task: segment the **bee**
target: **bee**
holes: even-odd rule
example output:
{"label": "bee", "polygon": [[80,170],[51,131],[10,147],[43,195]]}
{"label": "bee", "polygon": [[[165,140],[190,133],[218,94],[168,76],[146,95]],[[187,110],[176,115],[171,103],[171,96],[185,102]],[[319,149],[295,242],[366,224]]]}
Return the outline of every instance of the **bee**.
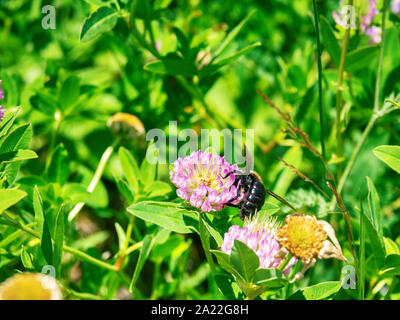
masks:
{"label": "bee", "polygon": [[[231,174],[235,174],[235,180],[233,184],[237,187],[237,194],[224,205],[238,208],[240,209],[239,216],[243,221],[246,217],[250,218],[263,207],[267,193],[294,210],[296,209],[284,199],[271,191],[266,189],[260,176],[255,172],[250,170],[253,166],[253,160],[249,156],[247,148],[244,146],[246,155],[246,165],[245,172],[239,170],[231,171],[222,178],[227,178]],[[231,203],[239,198],[243,192],[245,195],[242,201],[237,204]]]}

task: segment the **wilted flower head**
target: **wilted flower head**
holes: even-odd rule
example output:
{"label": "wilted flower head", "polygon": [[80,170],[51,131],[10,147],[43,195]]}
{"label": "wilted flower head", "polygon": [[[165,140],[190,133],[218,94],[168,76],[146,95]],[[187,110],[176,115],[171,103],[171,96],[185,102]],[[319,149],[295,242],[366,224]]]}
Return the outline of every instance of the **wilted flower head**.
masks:
{"label": "wilted flower head", "polygon": [[[218,211],[222,209],[224,204],[236,196],[238,187],[234,185],[236,175],[232,174],[224,178],[228,173],[238,169],[237,164],[231,165],[222,157],[209,152],[202,152],[199,150],[191,153],[190,155],[183,158],[178,158],[173,164],[172,170],[170,172],[170,178],[172,182],[177,188],[177,195],[181,198],[189,202],[193,207],[200,208],[203,212]],[[238,203],[242,200],[243,194],[237,200],[231,203]]]}
{"label": "wilted flower head", "polygon": [[119,135],[125,135],[131,138],[135,138],[135,137],[144,135],[145,131],[143,124],[139,118],[131,114],[118,112],[111,117],[108,121],[107,125],[110,127],[114,134]]}
{"label": "wilted flower head", "polygon": [[[2,110],[2,106],[0,104],[0,123],[1,121],[4,116],[4,112],[5,112],[3,108]],[[0,86],[0,100],[4,98],[3,90],[2,90]],[[1,86],[1,81],[3,80],[0,80],[0,84]]]}
{"label": "wilted flower head", "polygon": [[17,274],[11,277],[1,284],[0,291],[0,300],[61,300],[62,298],[61,292],[55,278],[43,274],[27,273],[23,274]]}
{"label": "wilted flower head", "polygon": [[334,231],[331,225],[325,221],[321,220],[317,220],[314,216],[310,216],[301,214],[294,214],[286,216],[285,220],[285,225],[280,228],[277,232],[277,239],[282,248],[278,256],[283,257],[290,252],[292,254],[303,261],[303,269],[300,273],[296,275],[294,280],[301,278],[306,270],[315,264],[317,258],[321,259],[334,258],[344,261],[348,260],[343,256],[341,248]]}
{"label": "wilted flower head", "polygon": [[[276,222],[268,218],[262,218],[257,216],[251,220],[246,220],[244,228],[240,228],[237,224],[230,227],[227,233],[225,233],[221,249],[225,254],[230,254],[234,244],[234,240],[238,240],[244,243],[257,254],[260,262],[259,268],[278,268],[282,261],[282,258],[275,258],[280,249],[279,243],[276,239],[276,232],[277,226]],[[288,274],[292,266],[296,264],[297,260],[294,256],[286,266],[283,272],[284,274]]]}

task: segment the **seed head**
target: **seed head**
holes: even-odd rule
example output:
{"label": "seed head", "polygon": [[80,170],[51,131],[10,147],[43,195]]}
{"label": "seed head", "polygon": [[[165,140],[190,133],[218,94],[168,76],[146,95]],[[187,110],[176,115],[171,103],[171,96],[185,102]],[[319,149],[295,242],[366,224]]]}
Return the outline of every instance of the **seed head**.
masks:
{"label": "seed head", "polygon": [[0,300],[61,300],[62,298],[61,292],[55,278],[43,274],[35,273],[24,273],[22,274],[17,274],[11,277],[1,284],[0,289]]}
{"label": "seed head", "polygon": [[145,132],[145,128],[144,128],[143,124],[139,118],[131,114],[119,112],[115,114],[109,119],[107,124],[111,129],[115,135],[125,135],[129,138],[134,138],[138,136],[143,136]]}

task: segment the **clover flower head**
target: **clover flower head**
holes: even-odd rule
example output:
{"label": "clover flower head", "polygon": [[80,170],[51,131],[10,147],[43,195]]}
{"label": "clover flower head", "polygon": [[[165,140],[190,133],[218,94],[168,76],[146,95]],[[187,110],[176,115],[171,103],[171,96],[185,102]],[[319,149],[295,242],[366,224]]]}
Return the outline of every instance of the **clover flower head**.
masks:
{"label": "clover flower head", "polygon": [[[238,186],[234,185],[235,179],[235,175],[231,174],[224,178],[229,173],[239,169],[236,164],[231,165],[222,157],[209,152],[202,152],[199,150],[191,153],[190,155],[183,158],[178,158],[173,164],[170,174],[170,178],[172,182],[177,188],[177,195],[181,198],[187,201],[194,207],[199,208],[204,212],[220,211],[226,203],[236,196]],[[232,204],[236,204],[243,200],[244,194],[241,194]]]}
{"label": "clover flower head", "polygon": [[382,38],[382,30],[380,27],[376,26],[371,26],[373,27],[369,27],[366,31],[366,35],[370,38],[370,44],[376,44],[381,42]]}
{"label": "clover flower head", "polygon": [[[381,28],[377,26],[372,25],[373,20],[379,12],[377,8],[377,4],[376,0],[368,0],[366,4],[366,10],[362,14],[360,23],[361,27],[361,31],[370,38],[370,44],[376,44],[381,42]],[[346,22],[344,18],[348,16],[348,13],[343,14],[340,12],[334,11],[332,14],[334,20],[337,25],[345,28],[349,27]],[[340,8],[344,8],[343,1],[340,1]],[[399,2],[398,6],[400,11],[400,0],[395,0]],[[396,5],[395,8],[396,11]]]}
{"label": "clover flower head", "polygon": [[391,5],[391,9],[394,14],[400,15],[400,0],[392,0]]}
{"label": "clover flower head", "polygon": [[17,274],[11,277],[1,284],[0,289],[0,300],[62,300],[62,295],[56,280],[53,277],[37,273],[24,273],[22,274]]}
{"label": "clover flower head", "polygon": [[282,258],[290,252],[294,256],[302,260],[303,265],[303,269],[294,277],[293,282],[303,277],[305,271],[315,264],[317,258],[320,259],[335,258],[343,261],[347,261],[343,254],[339,243],[335,235],[335,231],[331,225],[325,221],[319,220],[312,216],[301,214],[290,214],[285,219],[285,224],[277,230],[277,240],[281,246],[281,249],[277,256]]}
{"label": "clover flower head", "polygon": [[[240,228],[238,225],[232,225],[224,236],[223,242],[221,247],[221,251],[227,254],[231,254],[234,243],[234,240],[238,240],[246,244],[249,248],[255,252],[259,259],[260,263],[259,268],[278,268],[282,261],[282,259],[276,257],[280,249],[280,245],[276,239],[276,232],[277,226],[276,221],[269,218],[262,218],[258,215],[251,220],[245,220],[244,227]],[[283,272],[286,276],[288,274],[292,266],[297,263],[297,259],[293,257],[286,266]]]}
{"label": "clover flower head", "polygon": [[367,14],[361,18],[361,28],[363,32],[366,32],[368,27],[371,25],[373,19],[379,12],[377,9],[376,0],[369,0],[369,5]]}

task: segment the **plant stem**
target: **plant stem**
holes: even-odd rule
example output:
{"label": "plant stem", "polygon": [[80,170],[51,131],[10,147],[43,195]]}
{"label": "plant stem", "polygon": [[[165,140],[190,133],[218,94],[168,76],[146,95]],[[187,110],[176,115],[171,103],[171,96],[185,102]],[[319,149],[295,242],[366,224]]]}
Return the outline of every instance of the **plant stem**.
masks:
{"label": "plant stem", "polygon": [[[106,269],[114,271],[118,271],[114,266],[93,257],[77,249],[64,245],[63,247],[63,251],[68,252],[86,261]],[[39,233],[29,227],[29,225],[25,225],[17,221],[10,217],[5,213],[3,213],[3,215],[8,221],[12,222],[14,226],[22,230],[36,238],[40,239],[40,237]]]}
{"label": "plant stem", "polygon": [[290,261],[293,256],[293,254],[289,252],[281,263],[277,269],[278,270],[282,272],[283,272],[284,269]]}
{"label": "plant stem", "polygon": [[325,148],[324,133],[325,135],[324,124],[324,111],[323,104],[322,81],[322,74],[321,51],[322,53],[320,38],[318,9],[317,5],[316,0],[313,0],[314,14],[315,27],[316,31],[317,53],[318,76],[319,103],[319,107],[320,129],[320,133],[321,149],[323,158],[326,159]]}
{"label": "plant stem", "polygon": [[117,260],[115,264],[116,267],[120,270],[122,269],[123,263],[125,258],[127,254],[127,251],[131,237],[132,233],[134,220],[134,216],[131,216],[127,227],[125,239],[123,246],[123,247],[120,252]]}
{"label": "plant stem", "polygon": [[385,27],[386,23],[386,22],[387,0],[384,0],[383,6],[382,19],[382,35],[380,47],[380,52],[378,65],[376,82],[375,89],[374,111],[378,111],[380,104],[380,90],[382,74],[383,65],[384,53],[384,47],[386,31]]}
{"label": "plant stem", "polygon": [[[386,31],[385,28],[386,14],[387,0],[385,0],[384,3],[382,19],[382,40],[380,50],[376,82],[375,89],[375,98],[374,102],[373,113],[367,125],[350,158],[347,164],[343,174],[338,181],[338,193],[340,194],[349,175],[356,159],[359,153],[376,121],[380,117],[385,114],[380,110],[379,106],[380,94],[380,87],[382,70],[383,66],[384,50],[384,44]],[[330,207],[333,208],[333,199]]]}
{"label": "plant stem", "polygon": [[93,257],[81,251],[71,247],[64,245],[63,248],[64,251],[73,254],[73,255],[93,264],[112,271],[118,271],[116,267],[100,260]]}
{"label": "plant stem", "polygon": [[340,194],[344,186],[344,184],[350,173],[350,172],[359,153],[366,140],[366,139],[378,118],[378,115],[374,113],[371,117],[367,125],[367,126],[363,132],[361,138],[359,139],[357,144],[351,156],[339,181],[338,188],[338,193]]}
{"label": "plant stem", "polygon": [[[101,178],[103,174],[105,168],[115,148],[119,143],[121,140],[121,138],[116,138],[112,145],[107,148],[106,149],[103,154],[97,167],[94,175],[86,191],[90,194],[93,192]],[[86,202],[81,202],[77,204],[74,207],[71,211],[68,216],[68,221],[72,221],[79,213],[82,208],[84,207],[85,203]]]}
{"label": "plant stem", "polygon": [[130,253],[139,249],[143,246],[143,241],[139,241],[141,242],[138,242],[127,248],[126,252],[124,253],[127,255],[131,254]]}
{"label": "plant stem", "polygon": [[[348,47],[350,35],[350,28],[347,28],[346,30],[342,48],[340,61],[338,75],[338,83],[336,103],[336,130],[337,148],[336,152],[338,158],[341,158],[343,155],[341,124],[342,100],[342,94],[343,88],[342,88],[346,58]],[[341,162],[339,162],[337,168],[337,181],[341,177],[342,166]],[[353,6],[353,0],[350,0],[348,5]]]}

